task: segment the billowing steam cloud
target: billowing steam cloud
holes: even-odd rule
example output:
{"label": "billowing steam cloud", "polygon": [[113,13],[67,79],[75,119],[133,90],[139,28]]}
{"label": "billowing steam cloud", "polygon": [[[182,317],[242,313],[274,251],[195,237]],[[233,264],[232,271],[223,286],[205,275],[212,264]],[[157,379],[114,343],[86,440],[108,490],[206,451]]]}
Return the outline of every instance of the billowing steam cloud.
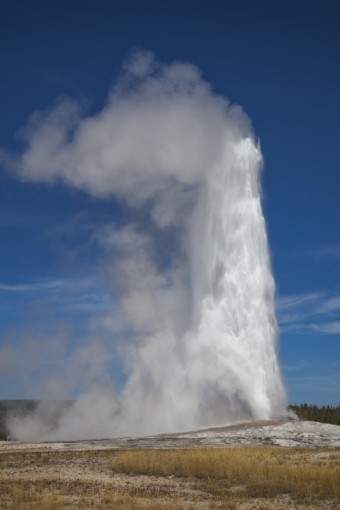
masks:
{"label": "billowing steam cloud", "polygon": [[107,387],[86,392],[71,406],[61,412],[41,406],[35,415],[11,423],[13,435],[22,438],[61,438],[98,437],[173,431],[227,423],[247,417],[269,418],[283,412],[286,403],[276,353],[277,331],[274,309],[274,283],[271,272],[265,224],[261,206],[259,176],[262,158],[248,119],[240,107],[231,105],[226,98],[215,95],[194,66],[177,62],[167,65],[158,64],[150,53],[133,53],[124,65],[124,69],[103,110],[89,117],[84,117],[78,104],[70,100],[61,100],[47,112],[33,115],[25,131],[26,150],[13,166],[23,180],[53,183],[59,181],[87,192],[97,198],[112,196],[143,214],[143,221],[136,220],[120,228],[106,227],[96,233],[97,240],[112,256],[109,271],[112,292],[119,296],[107,320],[114,336],[124,338],[120,350],[127,378],[125,386],[117,394]]}

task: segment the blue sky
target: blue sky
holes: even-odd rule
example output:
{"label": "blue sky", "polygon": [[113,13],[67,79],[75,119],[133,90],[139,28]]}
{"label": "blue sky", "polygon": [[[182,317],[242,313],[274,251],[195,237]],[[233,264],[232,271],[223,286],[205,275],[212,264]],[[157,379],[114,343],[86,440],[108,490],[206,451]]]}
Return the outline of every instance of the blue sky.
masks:
{"label": "blue sky", "polygon": [[[0,119],[0,146],[16,155],[22,148],[20,134],[32,112],[46,109],[59,97],[69,96],[83,103],[90,114],[101,108],[127,54],[133,49],[151,50],[162,62],[183,61],[195,64],[216,92],[241,105],[251,118],[264,155],[263,202],[268,229],[277,294],[278,319],[280,326],[280,358],[291,403],[339,404],[340,388],[340,159],[339,146],[340,124],[340,7],[338,1],[249,1],[143,1],[51,2],[4,0],[2,4],[0,27],[0,66],[1,70]],[[105,315],[114,301],[98,260],[103,256],[93,233],[111,220],[118,224],[134,213],[112,199],[98,200],[82,192],[60,185],[21,182],[3,165],[0,175],[0,345],[1,351],[0,398],[39,397],[39,383],[53,367],[53,359],[73,369],[72,356],[83,337],[100,335],[100,343],[108,341],[96,317]],[[113,373],[112,378],[119,385],[122,377]],[[69,395],[80,389],[70,384]]]}

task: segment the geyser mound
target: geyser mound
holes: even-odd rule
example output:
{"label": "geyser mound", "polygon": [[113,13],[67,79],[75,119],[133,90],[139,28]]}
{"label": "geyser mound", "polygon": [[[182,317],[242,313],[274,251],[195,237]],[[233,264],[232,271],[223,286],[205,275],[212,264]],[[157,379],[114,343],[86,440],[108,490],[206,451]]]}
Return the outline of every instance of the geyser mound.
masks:
{"label": "geyser mound", "polygon": [[[46,182],[62,181],[66,184],[86,191],[97,198],[113,196],[136,210],[143,210],[143,221],[117,228],[107,225],[96,234],[97,242],[112,255],[107,269],[115,304],[107,318],[107,324],[112,330],[112,346],[119,344],[127,380],[118,394],[100,381],[78,398],[74,405],[53,415],[42,405],[34,415],[11,422],[12,435],[24,439],[65,439],[135,435],[184,430],[229,423],[246,418],[268,419],[285,413],[286,399],[277,359],[277,328],[274,306],[275,287],[271,271],[266,230],[261,204],[260,179],[262,156],[248,119],[240,107],[231,105],[225,98],[215,95],[195,67],[184,63],[161,65],[148,53],[132,54],[103,111],[89,117],[83,116],[78,105],[70,100],[59,101],[53,108],[33,119],[25,131],[26,149],[14,166],[21,179]],[[169,231],[166,261],[164,257],[164,233]]]}

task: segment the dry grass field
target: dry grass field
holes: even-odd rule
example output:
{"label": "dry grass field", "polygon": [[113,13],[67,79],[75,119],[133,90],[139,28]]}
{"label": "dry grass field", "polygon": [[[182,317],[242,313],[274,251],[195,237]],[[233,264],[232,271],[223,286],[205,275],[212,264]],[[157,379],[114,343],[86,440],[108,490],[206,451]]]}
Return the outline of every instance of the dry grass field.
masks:
{"label": "dry grass field", "polygon": [[258,446],[253,447],[166,449],[131,450],[127,451],[111,450],[79,451],[0,451],[0,509],[16,510],[103,509],[141,510],[214,509],[265,510],[290,508],[299,509],[337,509],[340,503],[340,448],[294,448]]}

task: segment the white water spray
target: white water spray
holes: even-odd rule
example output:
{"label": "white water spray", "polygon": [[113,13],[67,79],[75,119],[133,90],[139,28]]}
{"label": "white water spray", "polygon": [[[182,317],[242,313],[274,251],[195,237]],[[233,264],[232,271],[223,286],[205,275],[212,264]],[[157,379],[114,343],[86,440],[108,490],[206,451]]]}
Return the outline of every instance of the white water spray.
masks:
{"label": "white water spray", "polygon": [[194,312],[197,336],[194,340],[195,363],[205,363],[208,378],[196,382],[210,397],[200,403],[201,422],[206,425],[217,420],[221,423],[231,419],[249,416],[257,418],[270,418],[283,409],[284,395],[277,358],[277,327],[274,308],[274,282],[271,272],[265,223],[262,211],[259,180],[262,161],[261,153],[250,137],[227,144],[220,164],[208,173],[205,185],[205,192],[194,234]]}
{"label": "white water spray", "polygon": [[162,360],[159,366],[148,362],[139,356],[127,385],[122,403],[124,427],[131,433],[147,433],[163,431],[184,430],[214,425],[221,425],[249,418],[268,419],[285,414],[285,393],[281,380],[277,356],[277,326],[274,307],[275,286],[271,271],[265,222],[262,211],[259,180],[263,157],[253,139],[248,137],[236,141],[226,136],[225,145],[220,161],[206,173],[197,198],[190,228],[190,266],[193,284],[191,289],[192,317],[189,331],[179,338],[163,331],[158,337],[149,337],[140,349],[143,357]]}
{"label": "white water spray", "polygon": [[[110,270],[114,289],[118,279],[124,282],[109,321],[115,334],[120,331],[131,338],[122,348],[122,360],[127,377],[123,390],[116,397],[101,381],[60,414],[59,422],[51,427],[50,412],[46,414],[42,407],[35,415],[11,422],[13,436],[22,438],[69,439],[176,431],[229,423],[246,418],[270,418],[285,412],[286,399],[277,359],[277,329],[274,306],[275,287],[271,271],[266,230],[261,204],[260,176],[262,157],[246,116],[239,108],[232,107],[222,98],[214,95],[193,66],[177,63],[155,69],[149,54],[137,54],[129,65],[127,75],[117,87],[105,109],[94,118],[81,119],[71,102],[59,105],[28,132],[28,146],[17,169],[24,179],[50,181],[61,179],[68,184],[85,190],[97,197],[113,194],[133,207],[149,207],[154,228],[142,233],[139,224],[105,231],[105,236],[96,236],[115,253]],[[157,233],[169,227],[175,232],[171,262],[163,271],[151,254],[157,246]]]}

